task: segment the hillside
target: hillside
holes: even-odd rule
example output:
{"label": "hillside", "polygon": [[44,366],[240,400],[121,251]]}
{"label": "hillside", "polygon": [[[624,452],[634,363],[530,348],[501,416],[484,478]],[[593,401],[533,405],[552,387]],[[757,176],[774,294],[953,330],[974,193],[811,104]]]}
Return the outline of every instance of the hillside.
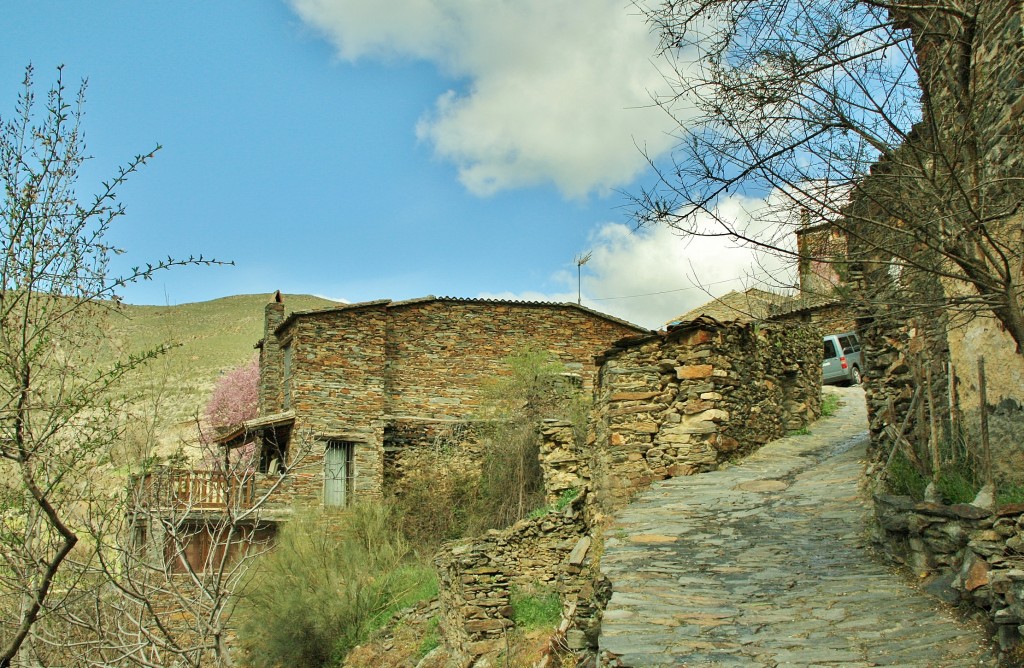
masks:
{"label": "hillside", "polygon": [[[143,399],[135,404],[141,421],[155,425],[162,446],[171,446],[182,438],[188,440],[195,420],[220,374],[245,362],[255,355],[254,345],[263,335],[263,308],[274,297],[270,294],[231,296],[210,301],[172,306],[146,306],[126,305],[109,315],[104,322],[110,349],[96,361],[102,362],[104,355],[139,353],[168,343],[176,347],[150,363],[129,379],[128,390],[141,391]],[[337,303],[310,295],[285,295],[286,311],[330,307]]]}

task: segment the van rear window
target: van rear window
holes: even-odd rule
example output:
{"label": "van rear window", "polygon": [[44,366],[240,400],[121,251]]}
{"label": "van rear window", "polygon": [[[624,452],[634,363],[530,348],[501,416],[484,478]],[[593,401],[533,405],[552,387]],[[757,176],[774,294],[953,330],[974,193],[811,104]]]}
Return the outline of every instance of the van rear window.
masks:
{"label": "van rear window", "polygon": [[838,357],[836,349],[834,343],[830,340],[824,340],[824,358],[827,359]]}

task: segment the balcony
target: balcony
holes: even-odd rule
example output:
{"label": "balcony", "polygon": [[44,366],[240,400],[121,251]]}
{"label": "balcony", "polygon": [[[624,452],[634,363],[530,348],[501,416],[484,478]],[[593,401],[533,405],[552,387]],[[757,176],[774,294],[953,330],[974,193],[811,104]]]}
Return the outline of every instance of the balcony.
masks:
{"label": "balcony", "polygon": [[162,469],[143,476],[141,487],[143,504],[153,510],[184,512],[218,511],[230,508],[240,510],[252,508],[256,498],[256,474],[250,471],[230,474],[214,470]]}

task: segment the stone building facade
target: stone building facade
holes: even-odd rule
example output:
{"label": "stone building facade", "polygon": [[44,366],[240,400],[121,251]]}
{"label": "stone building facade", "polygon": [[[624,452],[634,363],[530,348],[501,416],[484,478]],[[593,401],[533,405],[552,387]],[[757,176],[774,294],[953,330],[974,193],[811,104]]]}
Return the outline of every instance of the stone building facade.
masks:
{"label": "stone building facade", "polygon": [[[285,318],[283,302],[267,304],[265,336],[260,343],[260,416],[244,433],[256,432],[262,440],[261,466],[288,470],[288,481],[274,503],[291,505],[297,500],[343,506],[353,498],[374,498],[382,495],[387,465],[393,462],[394,452],[428,439],[440,428],[470,420],[480,406],[482,387],[491,379],[507,373],[507,357],[528,347],[548,351],[565,365],[586,390],[593,387],[595,377],[594,356],[616,341],[648,330],[575,304],[425,297],[407,301],[380,300],[312,311],[298,311]],[[239,431],[223,440],[228,446],[243,439]]]}
{"label": "stone building facade", "polygon": [[[777,309],[774,319],[819,321],[826,330],[858,329],[865,347],[865,386],[876,454],[891,447],[884,429],[903,425],[908,439],[926,451],[934,417],[941,441],[962,438],[980,448],[983,414],[998,467],[1008,477],[1024,467],[1020,438],[1024,423],[1024,356],[1008,330],[1024,305],[1024,287],[1020,274],[1024,252],[1024,187],[1020,178],[1024,167],[1024,45],[1020,2],[998,0],[941,8],[943,4],[895,9],[891,17],[910,35],[920,70],[923,118],[908,134],[904,143],[887,151],[864,178],[853,184],[844,216],[797,231],[802,298]],[[985,358],[984,409],[978,363]],[[989,292],[982,294],[978,286],[989,284]]]}

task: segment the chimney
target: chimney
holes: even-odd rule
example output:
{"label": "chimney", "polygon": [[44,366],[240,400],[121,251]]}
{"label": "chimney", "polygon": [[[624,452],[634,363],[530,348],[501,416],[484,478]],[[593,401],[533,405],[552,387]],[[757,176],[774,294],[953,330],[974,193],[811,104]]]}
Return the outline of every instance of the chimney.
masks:
{"label": "chimney", "polygon": [[285,307],[279,289],[271,302],[266,305],[264,315],[264,334],[260,354],[259,405],[260,416],[283,411],[283,369],[284,365],[283,352],[274,331],[285,320]]}

